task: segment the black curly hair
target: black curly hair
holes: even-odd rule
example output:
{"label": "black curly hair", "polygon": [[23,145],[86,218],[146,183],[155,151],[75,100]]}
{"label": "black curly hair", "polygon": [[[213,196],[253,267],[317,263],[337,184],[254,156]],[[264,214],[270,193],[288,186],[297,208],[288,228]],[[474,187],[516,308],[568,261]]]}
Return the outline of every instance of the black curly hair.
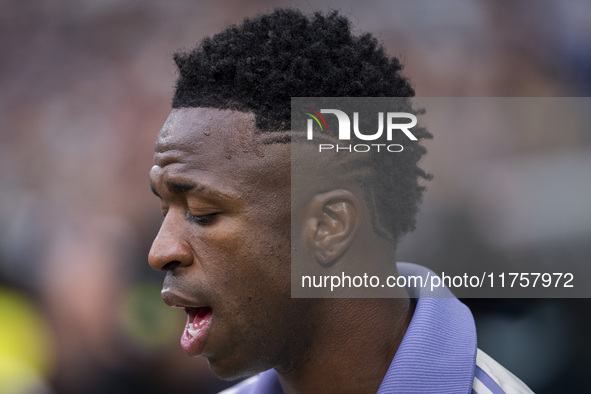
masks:
{"label": "black curly hair", "polygon": [[[327,15],[318,12],[309,17],[294,9],[278,9],[271,13],[246,19],[238,26],[232,26],[212,37],[205,38],[194,50],[173,54],[179,73],[172,104],[172,108],[189,107],[208,107],[237,110],[255,113],[257,126],[261,132],[283,132],[290,131],[291,97],[412,97],[415,93],[408,80],[400,74],[402,66],[397,58],[387,56],[379,42],[370,33],[355,37],[351,31],[350,21],[335,10]],[[378,234],[396,241],[405,233],[414,229],[416,216],[425,188],[419,184],[419,178],[427,179],[431,177],[417,165],[426,150],[422,145],[415,143],[404,148],[404,154],[366,154],[365,165],[370,167],[374,175],[361,181],[364,185],[371,187],[368,203],[372,212],[374,228]],[[412,132],[419,139],[432,137],[425,129],[419,128]],[[289,142],[289,138],[281,137],[276,142]]]}

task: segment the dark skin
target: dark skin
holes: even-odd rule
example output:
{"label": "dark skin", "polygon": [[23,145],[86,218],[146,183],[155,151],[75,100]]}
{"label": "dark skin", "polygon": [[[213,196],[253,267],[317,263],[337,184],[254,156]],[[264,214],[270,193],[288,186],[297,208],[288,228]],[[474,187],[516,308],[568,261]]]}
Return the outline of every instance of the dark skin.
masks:
{"label": "dark skin", "polygon": [[[268,134],[256,134],[254,114],[210,108],[182,108],[173,110],[157,138],[155,149],[155,164],[150,173],[152,189],[161,198],[164,221],[150,251],[149,262],[152,267],[166,272],[162,297],[170,306],[189,307],[210,307],[213,312],[202,353],[207,358],[214,373],[223,379],[233,379],[275,368],[285,393],[376,393],[407,328],[413,311],[408,298],[370,299],[293,299],[290,290],[291,233],[290,168],[290,144],[265,144]],[[295,254],[313,263],[319,259],[336,258],[344,264],[366,252],[369,243],[375,251],[371,258],[392,262],[392,248],[374,234],[366,215],[367,207],[346,190],[337,189],[312,200],[297,217],[297,225],[304,229]]]}

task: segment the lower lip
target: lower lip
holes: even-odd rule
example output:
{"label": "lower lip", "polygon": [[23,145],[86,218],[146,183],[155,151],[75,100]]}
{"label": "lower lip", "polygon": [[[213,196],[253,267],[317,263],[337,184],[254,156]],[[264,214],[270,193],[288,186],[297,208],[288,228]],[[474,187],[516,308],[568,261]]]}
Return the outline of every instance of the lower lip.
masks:
{"label": "lower lip", "polygon": [[202,308],[186,308],[187,316],[187,322],[181,338],[181,346],[185,352],[192,356],[198,356],[203,353],[212,316],[212,310],[206,306]]}

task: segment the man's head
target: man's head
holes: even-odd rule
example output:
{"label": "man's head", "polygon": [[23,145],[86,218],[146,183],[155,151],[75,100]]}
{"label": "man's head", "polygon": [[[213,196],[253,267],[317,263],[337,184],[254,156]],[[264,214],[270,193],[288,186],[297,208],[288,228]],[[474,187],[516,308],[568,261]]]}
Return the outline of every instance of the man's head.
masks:
{"label": "man's head", "polygon": [[[334,12],[326,16],[317,13],[309,18],[296,10],[280,9],[271,14],[245,20],[242,25],[231,27],[211,38],[204,39],[200,45],[192,51],[174,55],[180,73],[172,104],[173,108],[192,107],[209,107],[254,112],[257,128],[263,133],[281,133],[290,130],[290,97],[414,97],[414,91],[407,79],[400,74],[402,67],[398,59],[388,57],[376,39],[369,34],[354,37],[348,20]],[[392,155],[385,160],[384,154],[370,157],[374,183],[379,185],[375,197],[374,215],[379,216],[386,233],[382,235],[395,240],[414,228],[416,215],[424,188],[419,185],[418,178],[428,178],[427,174],[416,165],[426,151],[420,144],[405,147],[404,155]],[[421,129],[415,134],[419,138],[430,138],[429,133]],[[284,135],[277,135],[277,142],[288,141]]]}
{"label": "man's head", "polygon": [[[323,311],[318,301],[290,298],[290,195],[290,97],[406,97],[415,95],[407,80],[399,74],[401,67],[397,59],[387,57],[378,42],[369,35],[354,37],[347,19],[335,13],[325,16],[317,14],[309,18],[294,10],[278,10],[271,14],[247,20],[205,40],[193,51],[175,55],[180,74],[173,99],[173,110],[157,139],[155,150],[155,164],[150,174],[153,189],[162,201],[164,221],[150,252],[150,265],[167,272],[162,296],[169,305],[187,308],[189,320],[181,343],[190,354],[207,356],[213,370],[221,377],[234,378],[272,368],[287,372],[304,364],[316,342]],[[428,177],[416,164],[425,151],[418,143],[386,161],[368,154],[366,182],[373,188],[372,200],[359,204],[356,195],[346,190],[319,190],[310,203],[309,215],[328,216],[328,220],[315,222],[327,253],[336,245],[344,250],[349,247],[353,219],[365,209],[371,211],[371,222],[378,235],[392,243],[412,227],[423,189],[417,179]],[[427,131],[419,130],[416,137],[429,138]]]}

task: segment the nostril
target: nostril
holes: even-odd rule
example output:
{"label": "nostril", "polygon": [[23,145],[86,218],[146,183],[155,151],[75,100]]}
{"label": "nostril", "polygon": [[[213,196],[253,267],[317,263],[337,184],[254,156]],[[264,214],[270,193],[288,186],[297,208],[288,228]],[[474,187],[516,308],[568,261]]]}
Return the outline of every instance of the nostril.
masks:
{"label": "nostril", "polygon": [[164,271],[167,271],[175,269],[178,266],[182,264],[178,261],[171,261],[167,263],[162,267],[163,272]]}

